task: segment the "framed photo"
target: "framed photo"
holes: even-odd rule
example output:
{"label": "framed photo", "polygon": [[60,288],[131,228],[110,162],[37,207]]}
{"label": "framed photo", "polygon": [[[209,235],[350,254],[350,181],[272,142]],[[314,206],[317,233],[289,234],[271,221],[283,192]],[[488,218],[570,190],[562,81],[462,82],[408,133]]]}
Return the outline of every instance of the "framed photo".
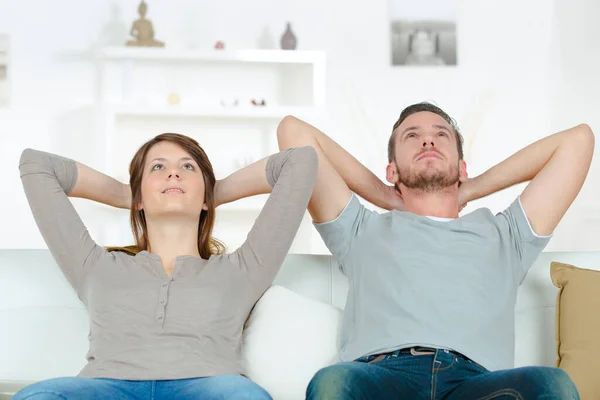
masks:
{"label": "framed photo", "polygon": [[391,66],[457,66],[456,16],[457,0],[388,0],[390,13],[391,45]]}
{"label": "framed photo", "polygon": [[10,92],[9,79],[10,75],[9,60],[9,36],[7,35],[0,34],[0,106],[7,106],[9,103]]}

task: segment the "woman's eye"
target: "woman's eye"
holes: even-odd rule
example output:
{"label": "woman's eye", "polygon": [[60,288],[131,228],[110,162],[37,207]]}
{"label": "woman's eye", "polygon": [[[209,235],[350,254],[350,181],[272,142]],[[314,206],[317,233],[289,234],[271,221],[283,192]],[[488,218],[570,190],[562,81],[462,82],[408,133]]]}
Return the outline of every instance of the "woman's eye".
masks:
{"label": "woman's eye", "polygon": [[163,165],[161,164],[155,164],[152,168],[153,171],[158,170],[163,168]]}
{"label": "woman's eye", "polygon": [[188,163],[189,164],[185,164],[184,167],[184,169],[192,170],[192,171],[194,170],[194,166],[193,165]]}

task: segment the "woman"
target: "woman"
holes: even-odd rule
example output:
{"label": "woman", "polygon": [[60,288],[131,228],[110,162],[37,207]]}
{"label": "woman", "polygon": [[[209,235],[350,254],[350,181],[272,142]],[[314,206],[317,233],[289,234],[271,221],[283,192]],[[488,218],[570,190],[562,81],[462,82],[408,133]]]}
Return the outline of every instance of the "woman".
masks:
{"label": "woman", "polygon": [[[58,264],[88,310],[90,321],[88,362],[78,377],[52,379],[36,383],[20,391],[13,399],[233,399],[238,398],[269,399],[266,391],[243,376],[241,353],[242,329],[251,309],[272,282],[290,247],[306,209],[316,177],[317,157],[313,147],[302,147],[275,154],[238,171],[217,184],[208,158],[196,141],[183,135],[168,133],[156,137],[139,148],[130,165],[130,187],[77,162],[55,155],[29,149],[23,152],[20,162],[21,177],[32,212],[44,239]],[[86,198],[116,207],[129,208],[136,246],[107,250],[92,240],[67,196]],[[245,197],[273,191],[243,245],[231,254],[223,254],[223,247],[211,237],[217,205]]]}

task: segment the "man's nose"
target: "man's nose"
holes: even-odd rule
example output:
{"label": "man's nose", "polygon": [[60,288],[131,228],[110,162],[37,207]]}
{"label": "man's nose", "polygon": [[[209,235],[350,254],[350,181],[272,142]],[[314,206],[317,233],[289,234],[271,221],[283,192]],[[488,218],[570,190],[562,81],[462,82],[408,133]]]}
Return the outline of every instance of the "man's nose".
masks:
{"label": "man's nose", "polygon": [[428,138],[424,138],[422,146],[425,148],[431,147],[435,147],[435,143],[433,139],[434,138],[432,138],[426,137]]}

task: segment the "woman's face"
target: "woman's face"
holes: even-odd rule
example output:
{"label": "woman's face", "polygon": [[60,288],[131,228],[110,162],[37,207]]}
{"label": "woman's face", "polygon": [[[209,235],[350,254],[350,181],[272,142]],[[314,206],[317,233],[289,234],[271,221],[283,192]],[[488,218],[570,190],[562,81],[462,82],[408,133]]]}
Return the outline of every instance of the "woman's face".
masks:
{"label": "woman's face", "polygon": [[167,141],[162,141],[153,146],[146,155],[141,186],[141,203],[137,207],[144,210],[146,218],[155,218],[181,216],[198,219],[202,210],[207,208],[204,202],[205,194],[205,186],[203,173],[192,157],[182,147]]}

